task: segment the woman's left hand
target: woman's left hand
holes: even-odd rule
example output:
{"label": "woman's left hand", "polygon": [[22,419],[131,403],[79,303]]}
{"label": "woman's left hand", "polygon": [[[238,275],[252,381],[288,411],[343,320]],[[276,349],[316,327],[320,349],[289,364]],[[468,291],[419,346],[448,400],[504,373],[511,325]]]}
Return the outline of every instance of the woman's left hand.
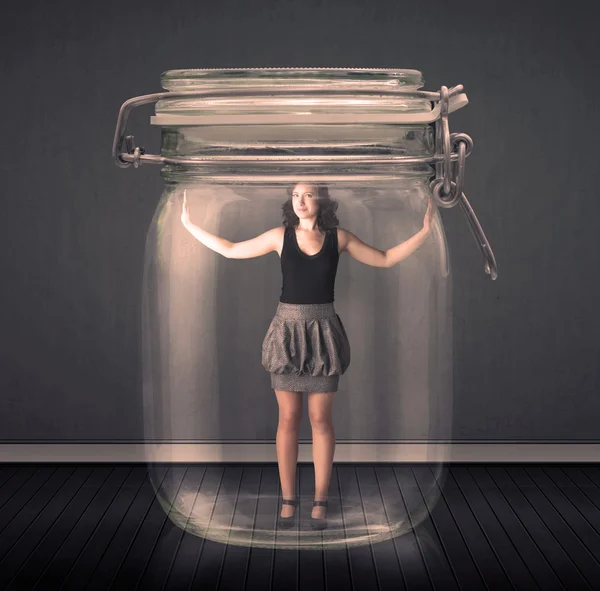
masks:
{"label": "woman's left hand", "polygon": [[429,233],[430,231],[431,233],[431,224],[433,216],[432,198],[430,196],[427,210],[425,214],[423,225],[423,229]]}

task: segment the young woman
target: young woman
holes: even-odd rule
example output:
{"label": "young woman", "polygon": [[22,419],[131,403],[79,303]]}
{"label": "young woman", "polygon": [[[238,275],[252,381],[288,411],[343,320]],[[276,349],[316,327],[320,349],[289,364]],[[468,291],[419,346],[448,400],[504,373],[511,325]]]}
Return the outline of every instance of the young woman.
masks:
{"label": "young woman", "polygon": [[345,329],[334,307],[334,285],[340,253],[346,252],[359,262],[376,267],[390,267],[412,254],[426,239],[431,231],[432,207],[429,201],[422,229],[409,239],[384,252],[366,244],[351,232],[340,227],[336,213],[337,203],[331,199],[325,185],[312,183],[299,183],[294,186],[282,207],[284,224],[247,241],[236,243],[214,236],[190,222],[188,206],[185,191],[181,219],[188,231],[207,247],[228,258],[241,259],[258,257],[276,251],[280,257],[283,277],[283,286],[277,310],[264,338],[262,348],[262,365],[271,375],[271,384],[278,400],[279,416],[276,445],[282,495],[282,508],[279,521],[280,528],[293,526],[297,503],[295,478],[298,452],[298,434],[302,410],[302,392],[308,392],[308,407],[313,439],[313,455],[315,474],[315,491],[311,521],[314,529],[326,528],[325,514],[335,446],[335,435],[332,420],[333,395],[338,389],[339,376],[345,373],[350,364],[351,350]]}

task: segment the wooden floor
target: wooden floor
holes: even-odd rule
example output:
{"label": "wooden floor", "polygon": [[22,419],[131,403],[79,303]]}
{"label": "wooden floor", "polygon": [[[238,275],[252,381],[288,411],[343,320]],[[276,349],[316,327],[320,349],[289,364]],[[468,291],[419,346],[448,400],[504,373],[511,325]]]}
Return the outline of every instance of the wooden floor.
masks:
{"label": "wooden floor", "polygon": [[[600,589],[600,470],[593,464],[531,464],[448,465],[441,496],[421,525],[403,536],[367,546],[337,550],[323,550],[251,548],[218,543],[184,532],[172,523],[157,500],[144,465],[55,465],[7,464],[0,467],[0,589],[39,590],[127,589],[294,590],[326,591],[339,590],[460,589],[542,589]],[[393,470],[402,472],[417,481],[432,470],[423,464],[351,466],[335,464],[330,487],[336,490],[342,479],[354,478],[359,490],[361,479]],[[276,465],[210,466],[210,470],[220,471],[224,479],[231,470],[258,478],[279,490]],[[298,473],[304,483],[314,476],[312,464],[301,464]]]}

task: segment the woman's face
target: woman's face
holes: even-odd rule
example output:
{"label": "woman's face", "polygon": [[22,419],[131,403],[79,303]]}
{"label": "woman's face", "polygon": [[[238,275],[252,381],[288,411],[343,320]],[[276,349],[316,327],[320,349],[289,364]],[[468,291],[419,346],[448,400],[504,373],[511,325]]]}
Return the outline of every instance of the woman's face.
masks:
{"label": "woman's face", "polygon": [[314,185],[301,183],[295,186],[292,192],[292,200],[294,211],[299,218],[309,218],[315,216],[318,212],[319,208],[317,196],[317,189]]}

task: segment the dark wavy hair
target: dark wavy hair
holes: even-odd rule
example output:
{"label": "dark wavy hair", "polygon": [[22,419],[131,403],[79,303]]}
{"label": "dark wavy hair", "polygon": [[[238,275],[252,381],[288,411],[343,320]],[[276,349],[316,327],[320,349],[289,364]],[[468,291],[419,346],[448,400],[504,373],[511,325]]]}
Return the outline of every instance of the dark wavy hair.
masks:
{"label": "dark wavy hair", "polygon": [[319,209],[317,216],[317,226],[321,232],[339,226],[339,220],[335,213],[338,207],[338,202],[329,196],[328,188],[324,183],[310,182],[299,182],[287,188],[288,200],[282,205],[283,219],[283,225],[287,228],[291,228],[296,227],[299,223],[299,219],[293,210],[292,196],[294,188],[299,184],[304,184],[314,186],[317,190],[317,198]]}

